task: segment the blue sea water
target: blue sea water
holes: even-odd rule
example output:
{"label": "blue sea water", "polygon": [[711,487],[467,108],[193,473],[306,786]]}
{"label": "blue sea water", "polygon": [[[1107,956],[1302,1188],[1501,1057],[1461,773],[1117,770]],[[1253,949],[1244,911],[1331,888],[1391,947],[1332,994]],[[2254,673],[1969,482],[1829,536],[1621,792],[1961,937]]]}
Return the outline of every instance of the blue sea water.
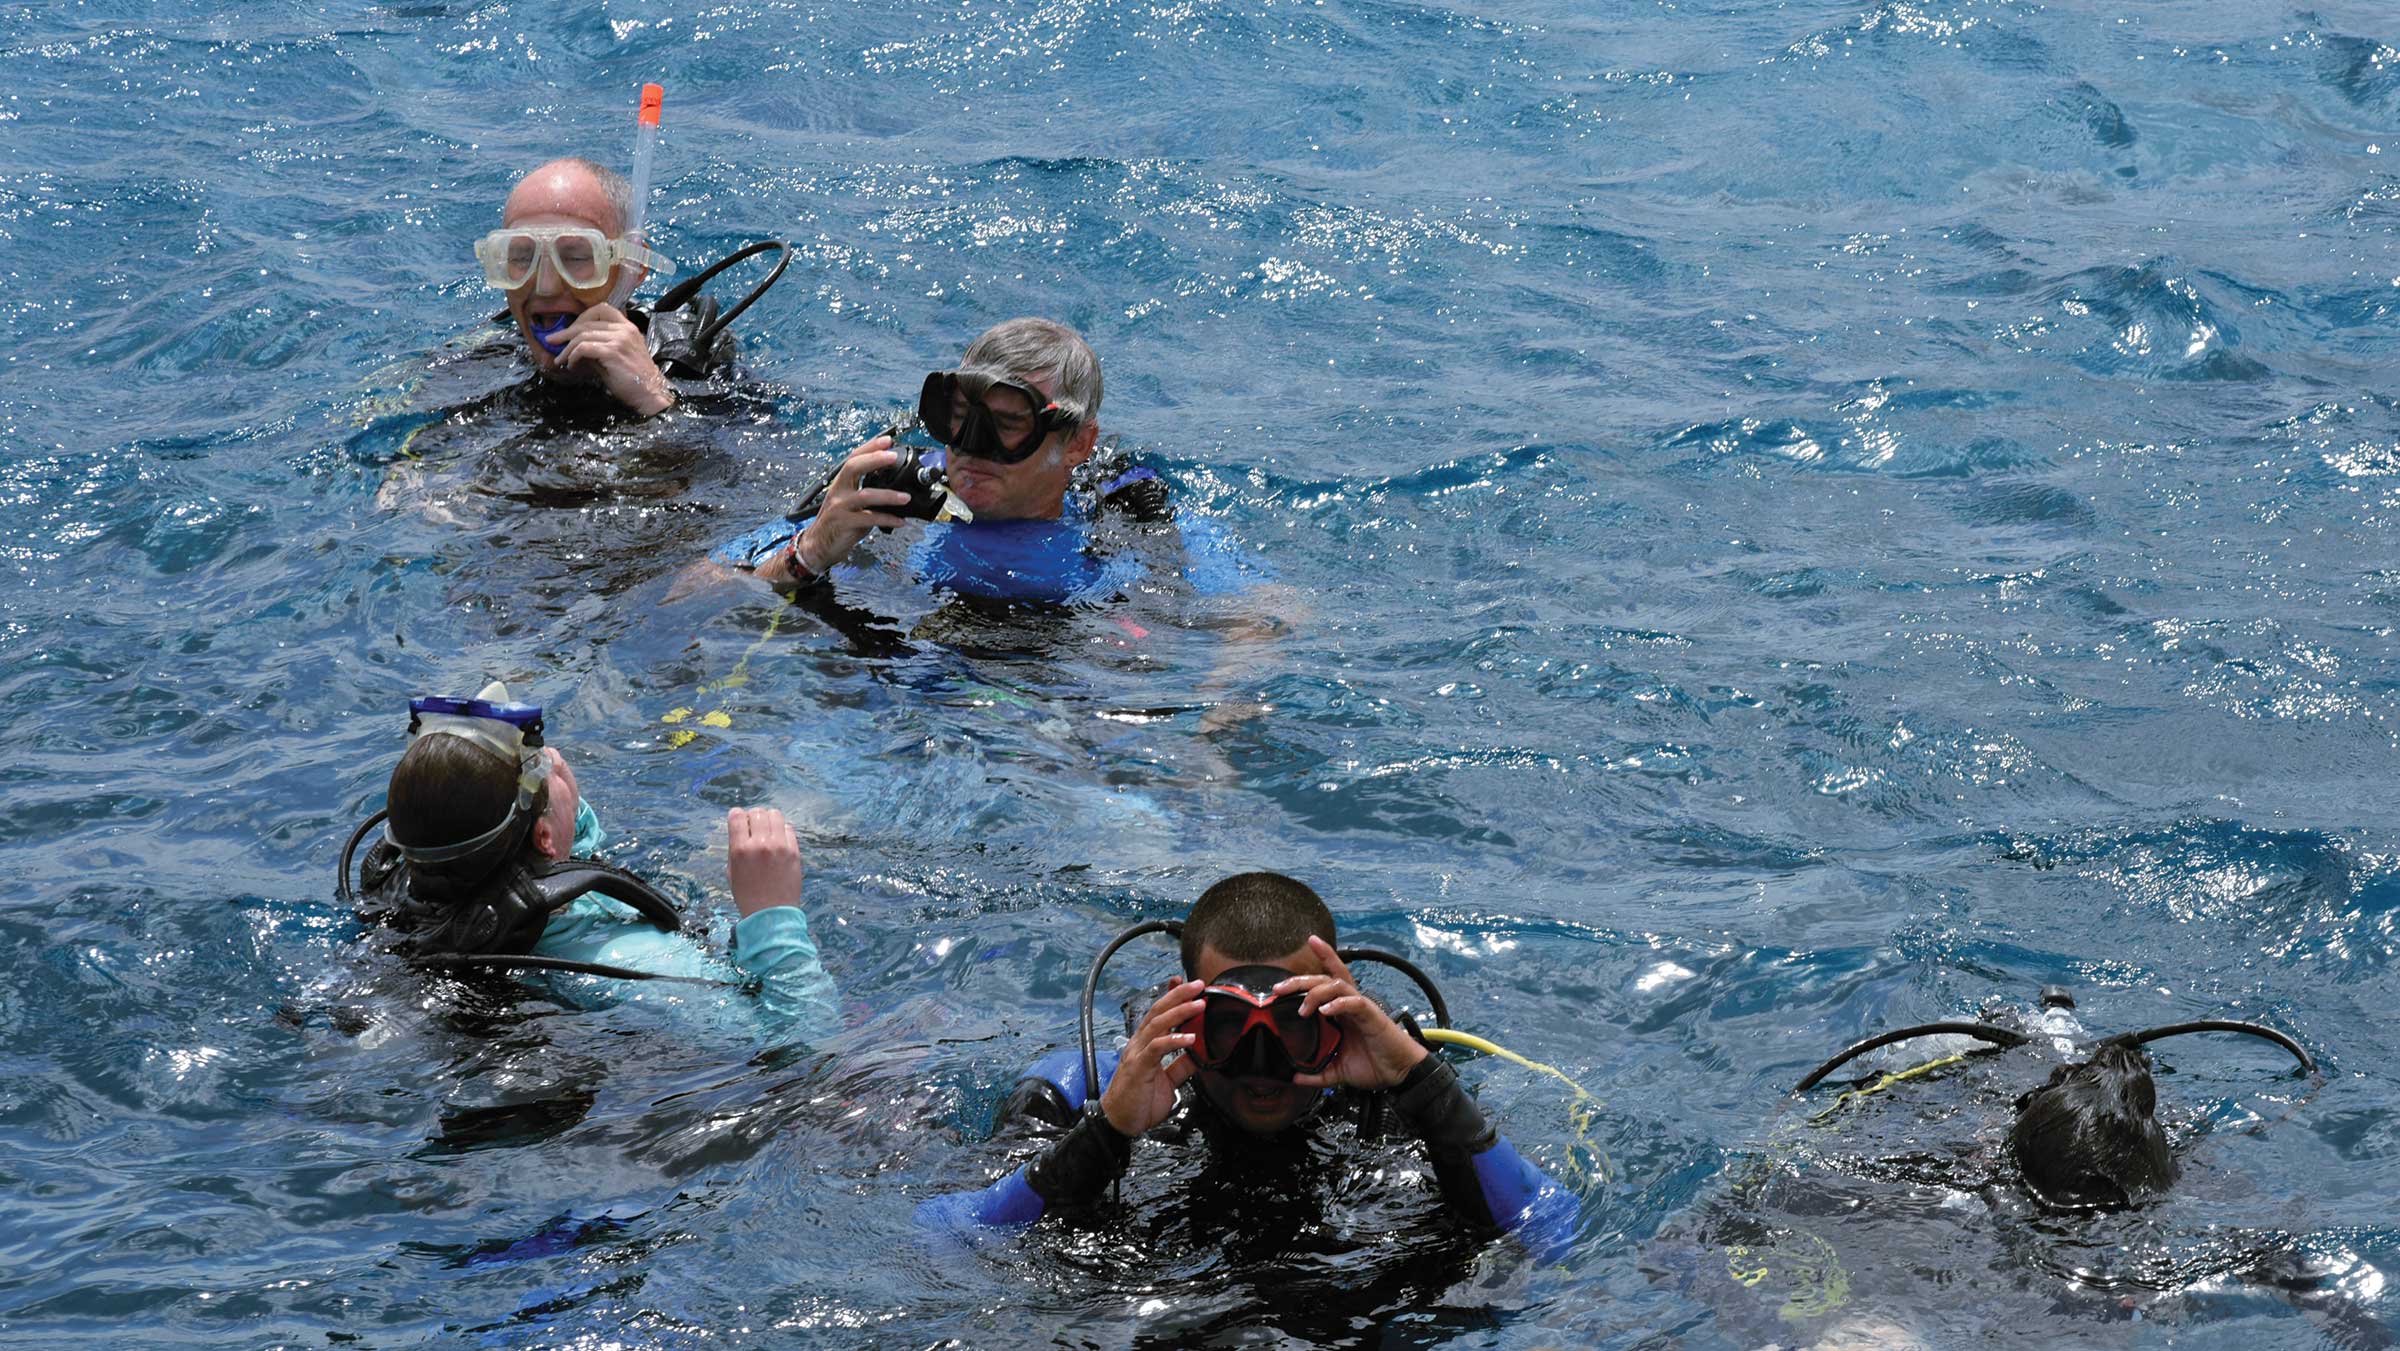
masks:
{"label": "blue sea water", "polygon": [[[1452,4],[1406,0],[1114,0],[255,3],[53,1],[0,9],[0,744],[0,1344],[185,1346],[1816,1345],[2368,1346],[2394,1310],[2400,911],[2400,571],[2400,19],[2387,5],[1989,0]],[[1008,1166],[981,1137],[1014,1069],[1068,1037],[1082,972],[1105,935],[1257,865],[1310,879],[1346,927],[1430,966],[1463,1025],[1573,1075],[1605,1103],[1585,1131],[1553,1082],[1489,1060],[1464,1070],[1525,1152],[1583,1180],[1584,1230],[1558,1266],[1450,1234],[1405,1163],[1320,1198],[1335,1222],[1290,1234],[1148,1149],[1117,1221],[962,1251],[918,1242],[910,1207]],[[723,809],[772,802],[801,823],[812,917],[847,1006],[831,1041],[759,1045],[667,993],[586,1009],[431,986],[382,956],[331,894],[334,852],[381,795],[412,692],[466,690],[495,675],[538,702],[630,862],[707,908],[723,941]],[[893,584],[866,592],[891,641],[866,644],[682,565],[785,505],[989,322],[1024,312],[1075,323],[1106,363],[1104,424],[1281,579],[1231,601],[1147,593],[1062,615],[994,619]],[[622,160],[642,81],[668,88],[653,219],[683,266],[774,233],[798,258],[740,329],[760,391],[738,416],[605,439],[444,415],[515,376],[459,354],[493,305],[467,253],[517,174],[556,152]],[[1992,1179],[2005,1102],[2045,1071],[2029,1052],[1904,1085],[1813,1125],[1786,1090],[1846,1040],[2027,997],[2069,983],[2096,1031],[2232,1016],[2290,1029],[2325,1067],[2313,1089],[2256,1042],[2194,1037],[2155,1048],[2184,1185],[2135,1214],[2082,1221],[2025,1214]],[[2330,1294],[2289,1299],[2240,1278],[2279,1263],[2329,1271]],[[1167,968],[1164,948],[1130,956],[1111,1000]]]}

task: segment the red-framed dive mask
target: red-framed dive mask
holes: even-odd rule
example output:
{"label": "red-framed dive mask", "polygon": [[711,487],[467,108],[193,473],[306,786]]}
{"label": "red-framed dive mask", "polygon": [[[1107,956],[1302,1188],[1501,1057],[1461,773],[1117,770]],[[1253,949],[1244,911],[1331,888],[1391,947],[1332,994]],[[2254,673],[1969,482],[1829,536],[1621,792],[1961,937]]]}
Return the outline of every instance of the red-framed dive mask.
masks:
{"label": "red-framed dive mask", "polygon": [[1278,1078],[1321,1071],[1338,1056],[1342,1040],[1340,1026],[1330,1019],[1299,1012],[1305,992],[1297,991],[1277,997],[1268,992],[1295,973],[1274,966],[1248,965],[1227,970],[1201,992],[1204,1006],[1199,1022],[1199,1039],[1191,1052],[1201,1068],[1243,1076]]}

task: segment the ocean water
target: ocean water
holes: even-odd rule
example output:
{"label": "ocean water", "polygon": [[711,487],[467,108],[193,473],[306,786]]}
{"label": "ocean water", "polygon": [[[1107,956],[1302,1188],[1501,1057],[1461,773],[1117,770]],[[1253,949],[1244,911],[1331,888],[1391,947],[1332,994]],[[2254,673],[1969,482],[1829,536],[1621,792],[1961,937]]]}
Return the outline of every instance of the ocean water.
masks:
{"label": "ocean water", "polygon": [[[0,940],[0,1343],[9,1346],[1148,1346],[2375,1345],[2395,1307],[2400,923],[2400,571],[2400,18],[2385,4],[1973,0],[1464,5],[1373,0],[49,3],[0,9]],[[968,1251],[919,1240],[911,1206],[1009,1167],[988,1118],[1019,1066],[1070,1038],[1082,973],[1107,934],[1261,865],[1311,880],[1356,938],[1407,951],[1440,979],[1459,1023],[1579,1079],[1604,1105],[1584,1122],[1554,1082],[1491,1060],[1461,1066],[1513,1141],[1578,1184],[1585,1223],[1559,1264],[1450,1231],[1406,1150],[1335,1176],[1303,1227],[1152,1146],[1108,1215]],[[411,696],[500,677],[539,702],[628,863],[666,878],[724,940],[723,809],[772,802],[798,821],[844,1028],[821,1041],[762,1038],[686,990],[589,1008],[426,982],[389,959],[332,896],[335,851],[381,796]],[[991,321],[1031,312],[1082,328],[1107,368],[1104,425],[1279,580],[1231,601],[1148,593],[1068,613],[997,617],[876,583],[866,639],[686,570],[712,544],[775,514]],[[493,304],[467,253],[518,173],[565,151],[622,162],[638,84],[668,89],[652,219],[682,266],[778,234],[796,262],[740,327],[753,387],[734,409],[614,437],[543,433],[499,394],[518,373],[470,351]],[[2160,1042],[2159,1099],[2186,1173],[2170,1198],[2119,1217],[2044,1216],[2015,1200],[1997,1144],[2009,1100],[2048,1069],[2030,1050],[1929,1075],[1816,1119],[1789,1086],[1852,1038],[2028,998],[2067,983],[2095,1032],[2213,1016],[2271,1021],[2320,1059],[2321,1084],[2241,1038]],[[1128,949],[1103,1010],[1171,964],[1164,946]]]}

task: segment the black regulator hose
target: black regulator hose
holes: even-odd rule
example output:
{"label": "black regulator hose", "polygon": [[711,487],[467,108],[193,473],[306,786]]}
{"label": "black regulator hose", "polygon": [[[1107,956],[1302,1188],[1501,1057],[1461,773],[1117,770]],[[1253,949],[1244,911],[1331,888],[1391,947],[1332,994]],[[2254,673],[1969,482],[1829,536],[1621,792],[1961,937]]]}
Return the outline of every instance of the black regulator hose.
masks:
{"label": "black regulator hose", "polygon": [[1083,1059],[1087,1099],[1096,1099],[1100,1091],[1094,1022],[1094,1004],[1097,988],[1107,962],[1112,955],[1132,939],[1153,933],[1167,933],[1180,937],[1182,922],[1171,920],[1156,920],[1139,923],[1121,932],[1098,954],[1091,967],[1081,996],[1079,1024],[1080,1046]]}
{"label": "black regulator hose", "polygon": [[717,317],[715,321],[696,335],[693,342],[693,350],[705,352],[714,339],[779,281],[791,259],[791,246],[779,239],[770,239],[753,243],[726,256],[662,294],[652,307],[654,311],[679,308],[691,301],[705,284],[733,265],[771,249],[781,252],[769,274],[740,301]]}
{"label": "black regulator hose", "polygon": [[1888,1032],[1857,1042],[1820,1065],[1795,1086],[1793,1093],[1806,1092],[1836,1068],[1859,1056],[1893,1043],[1925,1036],[1949,1034],[1969,1036],[2003,1048],[2023,1045],[2032,1040],[2027,1034],[1986,1023],[1962,1021],[1945,1021],[1917,1025]]}
{"label": "black regulator hose", "polygon": [[337,884],[337,896],[343,905],[355,911],[359,899],[352,884],[352,860],[357,846],[368,832],[388,817],[388,809],[375,812],[356,828],[341,851]]}
{"label": "black regulator hose", "polygon": [[1449,1029],[1452,1025],[1446,1001],[1428,975],[1409,960],[1389,951],[1366,947],[1339,948],[1336,953],[1344,962],[1371,961],[1396,969],[1410,978],[1427,997],[1438,1028]]}
{"label": "black regulator hose", "polygon": [[2107,1038],[2107,1042],[2138,1047],[2165,1038],[2189,1033],[2209,1031],[2235,1032],[2267,1040],[2285,1049],[2297,1060],[2300,1072],[2315,1074],[2317,1066],[2307,1051],[2295,1040],[2282,1032],[2258,1023],[2235,1020],[2197,1020],[2157,1027]]}
{"label": "black regulator hose", "polygon": [[420,956],[412,959],[433,966],[528,969],[568,972],[621,979],[655,981],[723,988],[742,988],[738,983],[704,977],[674,975],[577,960],[529,955],[444,953]]}

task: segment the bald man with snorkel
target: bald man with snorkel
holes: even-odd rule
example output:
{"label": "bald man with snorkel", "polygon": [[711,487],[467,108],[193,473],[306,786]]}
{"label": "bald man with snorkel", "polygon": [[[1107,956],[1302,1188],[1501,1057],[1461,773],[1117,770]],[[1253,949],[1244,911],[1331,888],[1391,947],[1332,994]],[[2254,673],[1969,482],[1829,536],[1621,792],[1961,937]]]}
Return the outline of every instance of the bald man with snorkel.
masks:
{"label": "bald man with snorkel", "polygon": [[624,177],[591,160],[569,157],[546,162],[519,181],[504,202],[501,228],[480,238],[474,249],[490,285],[504,292],[533,368],[543,379],[592,386],[637,417],[654,416],[676,405],[675,391],[653,356],[648,336],[619,306],[646,277],[668,263],[638,238],[626,239],[633,189]]}

